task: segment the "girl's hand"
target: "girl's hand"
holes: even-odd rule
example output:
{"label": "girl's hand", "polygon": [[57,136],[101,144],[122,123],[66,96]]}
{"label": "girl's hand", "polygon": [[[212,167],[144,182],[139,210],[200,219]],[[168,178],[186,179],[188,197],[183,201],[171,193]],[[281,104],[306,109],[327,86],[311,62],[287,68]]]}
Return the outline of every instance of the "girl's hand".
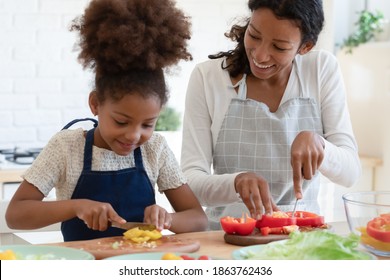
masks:
{"label": "girl's hand", "polygon": [[298,199],[302,199],[302,185],[303,179],[310,180],[319,168],[324,158],[324,150],[325,144],[323,138],[317,134],[313,132],[308,131],[300,132],[294,140],[291,147],[291,163],[293,171],[293,182],[296,195]]}
{"label": "girl's hand", "polygon": [[150,224],[154,224],[158,230],[168,229],[171,227],[172,221],[172,215],[165,210],[165,209],[161,207],[156,204],[155,204],[145,208],[144,215],[144,222]]}
{"label": "girl's hand", "polygon": [[108,227],[111,222],[114,221],[118,223],[125,223],[126,221],[118,215],[111,205],[111,204],[107,203],[99,202],[87,199],[79,199],[77,203],[76,210],[76,216],[80,219],[84,221],[88,228],[95,230],[103,231],[107,230]]}
{"label": "girl's hand", "polygon": [[272,211],[277,211],[278,209],[272,198],[267,181],[262,177],[252,172],[248,172],[239,174],[235,179],[235,187],[236,191],[240,196],[246,206],[250,212],[251,217],[255,219],[260,219],[261,215],[265,213],[272,213]]}

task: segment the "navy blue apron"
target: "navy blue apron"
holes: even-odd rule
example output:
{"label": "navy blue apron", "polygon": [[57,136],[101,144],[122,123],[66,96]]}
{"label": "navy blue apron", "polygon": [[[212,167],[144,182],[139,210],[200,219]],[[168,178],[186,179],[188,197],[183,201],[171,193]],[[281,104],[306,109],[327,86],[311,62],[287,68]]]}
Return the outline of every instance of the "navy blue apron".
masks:
{"label": "navy blue apron", "polygon": [[[71,199],[87,199],[110,203],[114,209],[120,216],[128,221],[142,222],[144,218],[144,210],[147,206],[155,204],[155,196],[153,188],[143,165],[141,151],[140,147],[134,150],[135,167],[114,171],[95,171],[91,170],[92,162],[92,150],[94,139],[94,132],[95,128],[87,131],[84,153],[84,164],[83,169],[77,184],[73,193]],[[65,241],[83,240],[122,235],[124,230],[112,227],[110,227],[105,231],[92,230],[87,227],[83,220],[76,217],[69,220],[62,222],[61,229]],[[77,121],[91,120],[95,122],[95,127],[97,126],[97,121],[93,119],[81,119],[73,121],[63,128],[66,129]]]}

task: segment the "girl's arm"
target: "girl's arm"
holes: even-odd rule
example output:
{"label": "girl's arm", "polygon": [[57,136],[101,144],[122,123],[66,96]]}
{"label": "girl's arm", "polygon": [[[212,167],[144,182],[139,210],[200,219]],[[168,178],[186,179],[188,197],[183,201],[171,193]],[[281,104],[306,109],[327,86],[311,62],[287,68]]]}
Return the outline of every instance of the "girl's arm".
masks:
{"label": "girl's arm", "polygon": [[178,233],[196,231],[202,231],[206,229],[208,222],[207,217],[204,211],[199,202],[187,184],[185,184],[175,189],[169,189],[164,192],[176,213],[172,213],[172,219],[171,226],[168,230]]}
{"label": "girl's arm", "polygon": [[43,201],[44,196],[35,186],[24,180],[14,195],[10,202],[6,212],[6,219],[8,227],[15,229],[36,229],[77,217],[85,221],[88,227],[95,230],[106,230],[110,220],[120,223],[125,222],[113,209],[111,205],[107,203],[103,203],[85,199],[76,199],[57,201]]}

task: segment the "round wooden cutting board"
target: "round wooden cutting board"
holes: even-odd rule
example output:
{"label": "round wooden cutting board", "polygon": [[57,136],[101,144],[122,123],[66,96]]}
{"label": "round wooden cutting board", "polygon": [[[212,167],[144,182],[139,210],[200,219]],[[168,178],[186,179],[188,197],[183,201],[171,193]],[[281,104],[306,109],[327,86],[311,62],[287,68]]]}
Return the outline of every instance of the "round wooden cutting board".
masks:
{"label": "round wooden cutting board", "polygon": [[63,246],[84,250],[94,255],[97,260],[119,255],[136,253],[157,252],[178,252],[189,253],[198,251],[200,247],[200,242],[196,240],[185,239],[181,239],[168,235],[156,240],[155,243],[138,244],[125,239],[121,236],[111,237],[81,241],[73,241],[62,243]]}
{"label": "round wooden cutting board", "polygon": [[290,237],[288,235],[280,234],[271,234],[267,236],[262,236],[259,232],[255,232],[250,235],[244,236],[229,234],[225,234],[224,237],[225,242],[230,244],[242,246],[247,246],[259,244],[264,244],[275,241],[287,239]]}

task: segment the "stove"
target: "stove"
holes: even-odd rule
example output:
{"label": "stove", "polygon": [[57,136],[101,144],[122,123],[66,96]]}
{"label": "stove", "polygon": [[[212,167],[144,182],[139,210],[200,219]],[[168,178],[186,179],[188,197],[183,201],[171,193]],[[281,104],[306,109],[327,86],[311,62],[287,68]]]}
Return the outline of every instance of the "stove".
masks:
{"label": "stove", "polygon": [[39,154],[41,152],[42,148],[28,148],[24,149],[15,147],[17,148],[9,149],[0,149],[0,169],[9,168],[26,168],[27,166],[32,164],[32,163]]}

